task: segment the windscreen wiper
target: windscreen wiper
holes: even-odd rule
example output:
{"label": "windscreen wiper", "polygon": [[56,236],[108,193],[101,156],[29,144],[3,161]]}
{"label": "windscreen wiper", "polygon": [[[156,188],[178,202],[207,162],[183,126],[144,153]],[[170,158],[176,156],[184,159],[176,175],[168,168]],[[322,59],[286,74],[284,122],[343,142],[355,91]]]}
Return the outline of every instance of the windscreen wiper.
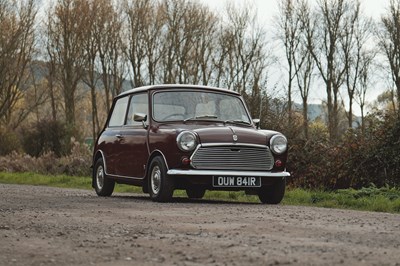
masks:
{"label": "windscreen wiper", "polygon": [[239,124],[249,125],[251,124],[247,121],[241,120],[226,120],[225,119],[224,124],[228,123]]}
{"label": "windscreen wiper", "polygon": [[214,115],[203,115],[199,116],[196,116],[185,119],[183,122],[186,122],[190,120],[205,119],[211,118],[213,119],[217,119],[218,117]]}

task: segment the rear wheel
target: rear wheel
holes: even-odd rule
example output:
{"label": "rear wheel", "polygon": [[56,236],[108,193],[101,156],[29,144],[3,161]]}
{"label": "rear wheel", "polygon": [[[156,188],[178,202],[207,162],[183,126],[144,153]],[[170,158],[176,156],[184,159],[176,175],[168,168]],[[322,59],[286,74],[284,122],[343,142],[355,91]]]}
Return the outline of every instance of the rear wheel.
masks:
{"label": "rear wheel", "polygon": [[205,189],[201,188],[187,188],[186,191],[188,198],[193,199],[200,199],[204,197],[205,193]]}
{"label": "rear wheel", "polygon": [[94,170],[94,187],[96,192],[98,196],[110,196],[113,192],[115,184],[115,181],[107,177],[105,171],[103,160],[100,157],[96,162]]}
{"label": "rear wheel", "polygon": [[150,196],[153,201],[162,202],[166,202],[171,200],[174,190],[174,186],[173,181],[167,174],[167,170],[166,166],[162,157],[158,156],[151,161],[148,178],[149,182],[149,190]]}
{"label": "rear wheel", "polygon": [[267,204],[279,204],[282,200],[284,196],[285,192],[285,178],[281,179],[283,180],[278,180],[273,184],[269,186],[263,187],[259,190],[258,195],[259,198],[262,203]]}

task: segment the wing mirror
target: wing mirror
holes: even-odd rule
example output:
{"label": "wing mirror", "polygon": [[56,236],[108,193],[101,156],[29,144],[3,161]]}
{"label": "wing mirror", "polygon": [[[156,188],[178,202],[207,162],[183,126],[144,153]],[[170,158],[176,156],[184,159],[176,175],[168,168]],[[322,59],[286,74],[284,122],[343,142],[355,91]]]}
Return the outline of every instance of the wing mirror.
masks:
{"label": "wing mirror", "polygon": [[254,119],[252,120],[256,127],[256,129],[259,129],[260,127],[260,119]]}
{"label": "wing mirror", "polygon": [[134,113],[134,117],[133,118],[135,122],[141,122],[143,126],[143,128],[147,129],[147,126],[145,122],[147,121],[147,115],[143,113]]}

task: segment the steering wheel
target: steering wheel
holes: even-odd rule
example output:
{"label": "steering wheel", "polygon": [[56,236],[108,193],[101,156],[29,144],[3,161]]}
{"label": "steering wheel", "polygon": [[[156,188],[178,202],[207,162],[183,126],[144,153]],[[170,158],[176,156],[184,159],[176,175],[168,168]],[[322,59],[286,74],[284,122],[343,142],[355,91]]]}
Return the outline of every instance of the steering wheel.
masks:
{"label": "steering wheel", "polygon": [[176,113],[172,113],[174,114],[167,115],[167,116],[163,118],[163,120],[167,120],[169,118],[176,116],[182,116],[180,117],[185,118],[185,115],[184,114]]}

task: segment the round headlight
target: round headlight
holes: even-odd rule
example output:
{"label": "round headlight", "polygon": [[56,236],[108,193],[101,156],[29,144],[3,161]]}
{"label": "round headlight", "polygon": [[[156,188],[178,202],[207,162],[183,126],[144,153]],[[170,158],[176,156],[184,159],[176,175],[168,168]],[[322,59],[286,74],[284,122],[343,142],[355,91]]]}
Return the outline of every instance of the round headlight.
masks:
{"label": "round headlight", "polygon": [[196,136],[193,132],[187,131],[183,131],[185,132],[181,132],[177,137],[177,144],[179,148],[183,151],[190,151],[194,150],[197,144],[197,140]]}
{"label": "round headlight", "polygon": [[283,154],[287,149],[287,139],[282,135],[276,135],[272,137],[270,141],[271,150],[276,154]]}

